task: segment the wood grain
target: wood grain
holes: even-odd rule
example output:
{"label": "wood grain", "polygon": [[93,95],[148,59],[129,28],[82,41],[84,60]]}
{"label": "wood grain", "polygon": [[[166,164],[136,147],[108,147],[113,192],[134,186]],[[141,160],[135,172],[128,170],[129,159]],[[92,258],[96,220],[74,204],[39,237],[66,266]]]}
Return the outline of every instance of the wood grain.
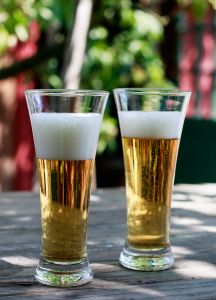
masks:
{"label": "wood grain", "polygon": [[39,198],[38,194],[26,193],[0,193],[0,299],[92,299],[156,299],[181,300],[186,299],[207,300],[216,299],[216,196],[216,184],[204,184],[202,185],[177,185],[174,190],[172,205],[171,240],[172,247],[176,261],[175,267],[169,270],[157,272],[146,272],[132,271],[122,268],[118,263],[119,254],[124,243],[125,225],[125,198],[124,189],[103,189],[92,193],[89,217],[88,255],[94,274],[94,279],[90,284],[74,288],[53,288],[40,285],[35,282],[33,276],[40,252],[40,241],[41,235]]}

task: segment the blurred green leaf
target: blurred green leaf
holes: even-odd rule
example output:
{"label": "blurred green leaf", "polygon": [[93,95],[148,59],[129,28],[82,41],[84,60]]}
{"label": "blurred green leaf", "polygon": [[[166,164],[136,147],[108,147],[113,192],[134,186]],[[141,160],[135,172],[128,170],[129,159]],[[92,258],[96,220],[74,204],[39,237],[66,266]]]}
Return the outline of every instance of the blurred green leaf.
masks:
{"label": "blurred green leaf", "polygon": [[15,32],[19,40],[23,42],[27,40],[28,38],[28,33],[27,28],[23,25],[21,24],[17,24],[15,27]]}
{"label": "blurred green leaf", "polygon": [[89,34],[89,38],[93,40],[105,39],[108,35],[108,33],[107,29],[101,26],[100,26],[96,28],[95,28],[91,30],[90,30]]}
{"label": "blurred green leaf", "polygon": [[161,36],[163,32],[163,27],[159,20],[156,17],[156,16],[148,12],[146,12],[139,10],[135,10],[134,13],[135,20],[135,24],[136,28],[140,34],[147,35],[145,34],[150,34],[152,39],[159,39]]}

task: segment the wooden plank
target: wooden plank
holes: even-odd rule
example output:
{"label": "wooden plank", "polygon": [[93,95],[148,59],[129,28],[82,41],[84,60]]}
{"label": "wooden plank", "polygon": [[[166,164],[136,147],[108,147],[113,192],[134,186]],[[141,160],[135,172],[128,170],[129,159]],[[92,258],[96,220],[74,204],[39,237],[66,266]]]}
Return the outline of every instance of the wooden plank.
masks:
{"label": "wooden plank", "polygon": [[174,269],[157,272],[143,272],[127,270],[119,265],[118,258],[124,243],[125,227],[125,198],[124,189],[108,189],[95,191],[92,196],[89,217],[88,252],[89,258],[94,274],[94,279],[90,284],[80,287],[63,289],[46,287],[34,282],[33,274],[37,264],[40,251],[40,213],[39,198],[38,194],[24,193],[0,193],[0,298],[7,299],[94,299],[173,299],[178,300],[191,299],[216,299],[216,287],[215,283],[216,275],[216,253],[213,249],[216,249],[216,184],[204,184],[202,185],[176,185],[173,196],[172,211],[171,242],[176,262]]}

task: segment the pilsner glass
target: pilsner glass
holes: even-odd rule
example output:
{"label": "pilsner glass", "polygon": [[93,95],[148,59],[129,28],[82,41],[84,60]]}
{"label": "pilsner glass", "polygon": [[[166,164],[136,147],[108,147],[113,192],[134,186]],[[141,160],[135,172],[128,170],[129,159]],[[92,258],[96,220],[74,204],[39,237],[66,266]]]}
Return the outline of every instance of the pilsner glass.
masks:
{"label": "pilsner glass", "polygon": [[127,208],[127,233],[125,246],[120,255],[120,263],[125,267],[131,269],[147,271],[161,270],[169,268],[174,264],[174,258],[171,251],[169,238],[171,197],[179,144],[186,111],[190,96],[190,92],[187,92],[176,89],[146,89],[124,88],[114,90],[114,94],[117,108],[122,140],[125,171]]}
{"label": "pilsner glass", "polygon": [[87,253],[87,239],[88,211],[90,195],[90,189],[99,132],[103,114],[109,92],[84,90],[27,90],[25,93],[30,116],[34,139],[39,176],[40,190],[42,237],[42,252],[35,276],[36,280],[43,284],[55,286],[75,286],[84,284],[92,280],[92,272],[88,262]]}

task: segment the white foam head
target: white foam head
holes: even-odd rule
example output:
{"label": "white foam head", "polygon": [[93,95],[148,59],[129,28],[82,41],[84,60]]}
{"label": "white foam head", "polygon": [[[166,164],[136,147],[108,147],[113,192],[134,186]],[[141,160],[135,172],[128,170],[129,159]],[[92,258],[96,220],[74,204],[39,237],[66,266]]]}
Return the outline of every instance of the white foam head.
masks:
{"label": "white foam head", "polygon": [[102,115],[98,113],[35,113],[31,115],[31,119],[37,158],[61,160],[79,160],[94,159],[97,145]]}
{"label": "white foam head", "polygon": [[118,111],[121,132],[122,137],[145,138],[160,138],[167,139],[176,138],[180,138],[184,119],[183,113],[178,111],[154,111],[150,112],[136,111]]}

